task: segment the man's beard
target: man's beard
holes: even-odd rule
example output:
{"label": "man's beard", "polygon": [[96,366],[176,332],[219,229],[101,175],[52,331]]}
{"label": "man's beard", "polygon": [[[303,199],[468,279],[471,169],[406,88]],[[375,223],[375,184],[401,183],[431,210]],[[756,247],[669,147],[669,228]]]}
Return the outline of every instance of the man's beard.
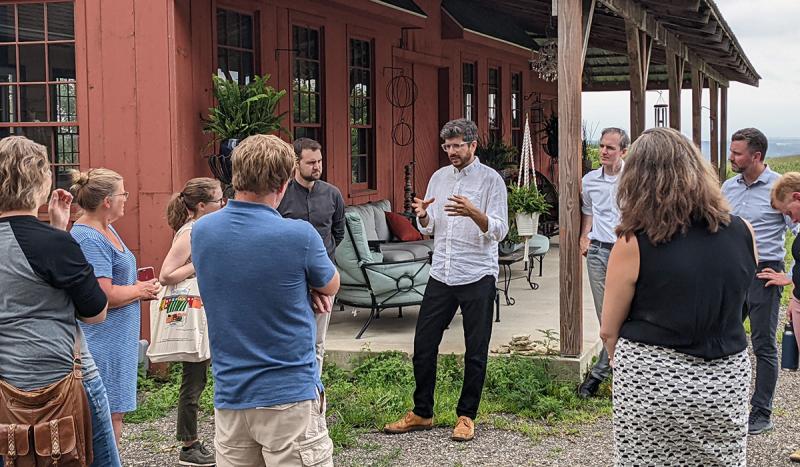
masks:
{"label": "man's beard", "polygon": [[736,173],[740,173],[744,172],[744,169],[734,164],[731,164],[730,167],[732,171]]}
{"label": "man's beard", "polygon": [[305,174],[300,174],[303,179],[308,182],[313,182],[318,181],[321,177],[321,172],[316,174],[315,175],[312,171],[312,174],[308,176],[304,175]]}

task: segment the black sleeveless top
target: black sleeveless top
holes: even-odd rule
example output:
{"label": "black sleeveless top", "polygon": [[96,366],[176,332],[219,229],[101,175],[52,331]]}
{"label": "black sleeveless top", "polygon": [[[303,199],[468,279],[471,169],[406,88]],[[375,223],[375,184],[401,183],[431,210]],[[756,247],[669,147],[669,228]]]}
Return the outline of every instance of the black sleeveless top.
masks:
{"label": "black sleeveless top", "polygon": [[636,233],[640,258],[640,269],[629,314],[620,331],[620,336],[633,341],[670,348],[682,353],[707,359],[715,359],[741,352],[747,345],[743,323],[743,308],[748,288],[756,271],[752,235],[741,218],[732,215],[730,225],[719,229],[717,233],[709,233],[705,222],[698,222],[691,226],[686,234],[677,234],[668,242],[654,246],[643,232]]}

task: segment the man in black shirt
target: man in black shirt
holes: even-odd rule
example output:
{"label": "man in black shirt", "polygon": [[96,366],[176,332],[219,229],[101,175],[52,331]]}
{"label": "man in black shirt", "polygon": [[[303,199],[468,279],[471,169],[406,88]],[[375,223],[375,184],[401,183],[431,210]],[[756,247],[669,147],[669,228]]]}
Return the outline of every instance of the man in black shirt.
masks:
{"label": "man in black shirt", "polygon": [[[321,180],[322,170],[322,156],[320,143],[310,138],[298,138],[294,143],[296,162],[294,177],[289,182],[278,210],[283,217],[304,220],[312,224],[321,237],[331,261],[334,261],[335,248],[344,239],[344,200],[338,188]],[[324,344],[331,313],[316,313],[317,328],[316,347],[318,367],[321,373],[324,353]]]}

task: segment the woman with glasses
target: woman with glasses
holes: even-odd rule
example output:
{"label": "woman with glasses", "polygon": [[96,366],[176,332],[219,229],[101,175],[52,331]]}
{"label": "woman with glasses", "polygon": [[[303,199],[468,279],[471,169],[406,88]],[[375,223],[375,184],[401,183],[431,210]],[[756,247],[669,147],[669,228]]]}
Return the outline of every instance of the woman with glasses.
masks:
{"label": "woman with glasses", "polygon": [[[205,215],[221,209],[225,202],[219,181],[209,178],[195,178],[188,181],[181,192],[174,195],[167,208],[167,222],[175,232],[172,245],[163,262],[159,278],[163,285],[173,285],[194,276],[195,272],[191,259],[191,232],[195,221]],[[197,419],[200,397],[206,385],[208,368],[210,360],[200,362],[183,362],[182,377],[179,396],[177,422],[177,439],[183,443],[179,458],[180,465],[205,466],[215,466],[215,456],[198,440]]]}
{"label": "woman with glasses", "polygon": [[88,262],[93,266],[95,276],[108,298],[109,308],[105,322],[96,324],[82,324],[89,349],[94,357],[107,391],[117,445],[121,438],[123,415],[136,409],[136,400],[138,355],[138,343],[140,332],[140,300],[154,300],[161,286],[155,279],[143,282],[137,281],[137,271],[136,260],[112,225],[124,215],[126,202],[129,193],[125,191],[122,177],[112,170],[100,168],[82,172],[72,171],[73,184],[70,189],[75,201],[84,211],[74,224],[71,233],[80,246]]}
{"label": "woman with glasses", "polygon": [[615,445],[615,465],[746,465],[746,446],[748,421],[748,393],[751,369],[742,317],[747,290],[756,270],[757,256],[752,229],[743,219],[730,214],[730,208],[721,193],[717,174],[692,142],[676,130],[665,128],[648,129],[631,145],[617,191],[621,217],[617,230],[618,239],[610,254],[600,332],[614,368],[613,393],[613,418]]}

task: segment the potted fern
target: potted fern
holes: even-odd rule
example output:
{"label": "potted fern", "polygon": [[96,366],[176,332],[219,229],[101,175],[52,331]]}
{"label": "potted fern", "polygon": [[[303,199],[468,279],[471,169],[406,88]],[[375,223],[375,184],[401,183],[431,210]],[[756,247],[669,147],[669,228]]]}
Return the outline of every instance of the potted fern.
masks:
{"label": "potted fern", "polygon": [[538,219],[540,214],[548,211],[551,207],[543,195],[538,190],[533,183],[529,185],[517,186],[511,186],[508,196],[508,203],[509,211],[515,214],[516,225],[518,235],[523,236],[534,236],[538,231]]}
{"label": "potted fern", "polygon": [[230,156],[233,149],[242,139],[255,134],[266,134],[287,131],[281,124],[287,112],[277,113],[277,108],[280,101],[286,94],[286,90],[277,90],[267,84],[271,76],[267,74],[263,76],[255,76],[247,85],[241,85],[235,81],[227,80],[216,75],[212,76],[213,92],[217,105],[209,109],[208,117],[204,121],[204,132],[213,136],[210,145],[220,144],[220,153],[209,157],[209,164],[213,173],[225,184],[229,184],[231,180],[231,165]]}

